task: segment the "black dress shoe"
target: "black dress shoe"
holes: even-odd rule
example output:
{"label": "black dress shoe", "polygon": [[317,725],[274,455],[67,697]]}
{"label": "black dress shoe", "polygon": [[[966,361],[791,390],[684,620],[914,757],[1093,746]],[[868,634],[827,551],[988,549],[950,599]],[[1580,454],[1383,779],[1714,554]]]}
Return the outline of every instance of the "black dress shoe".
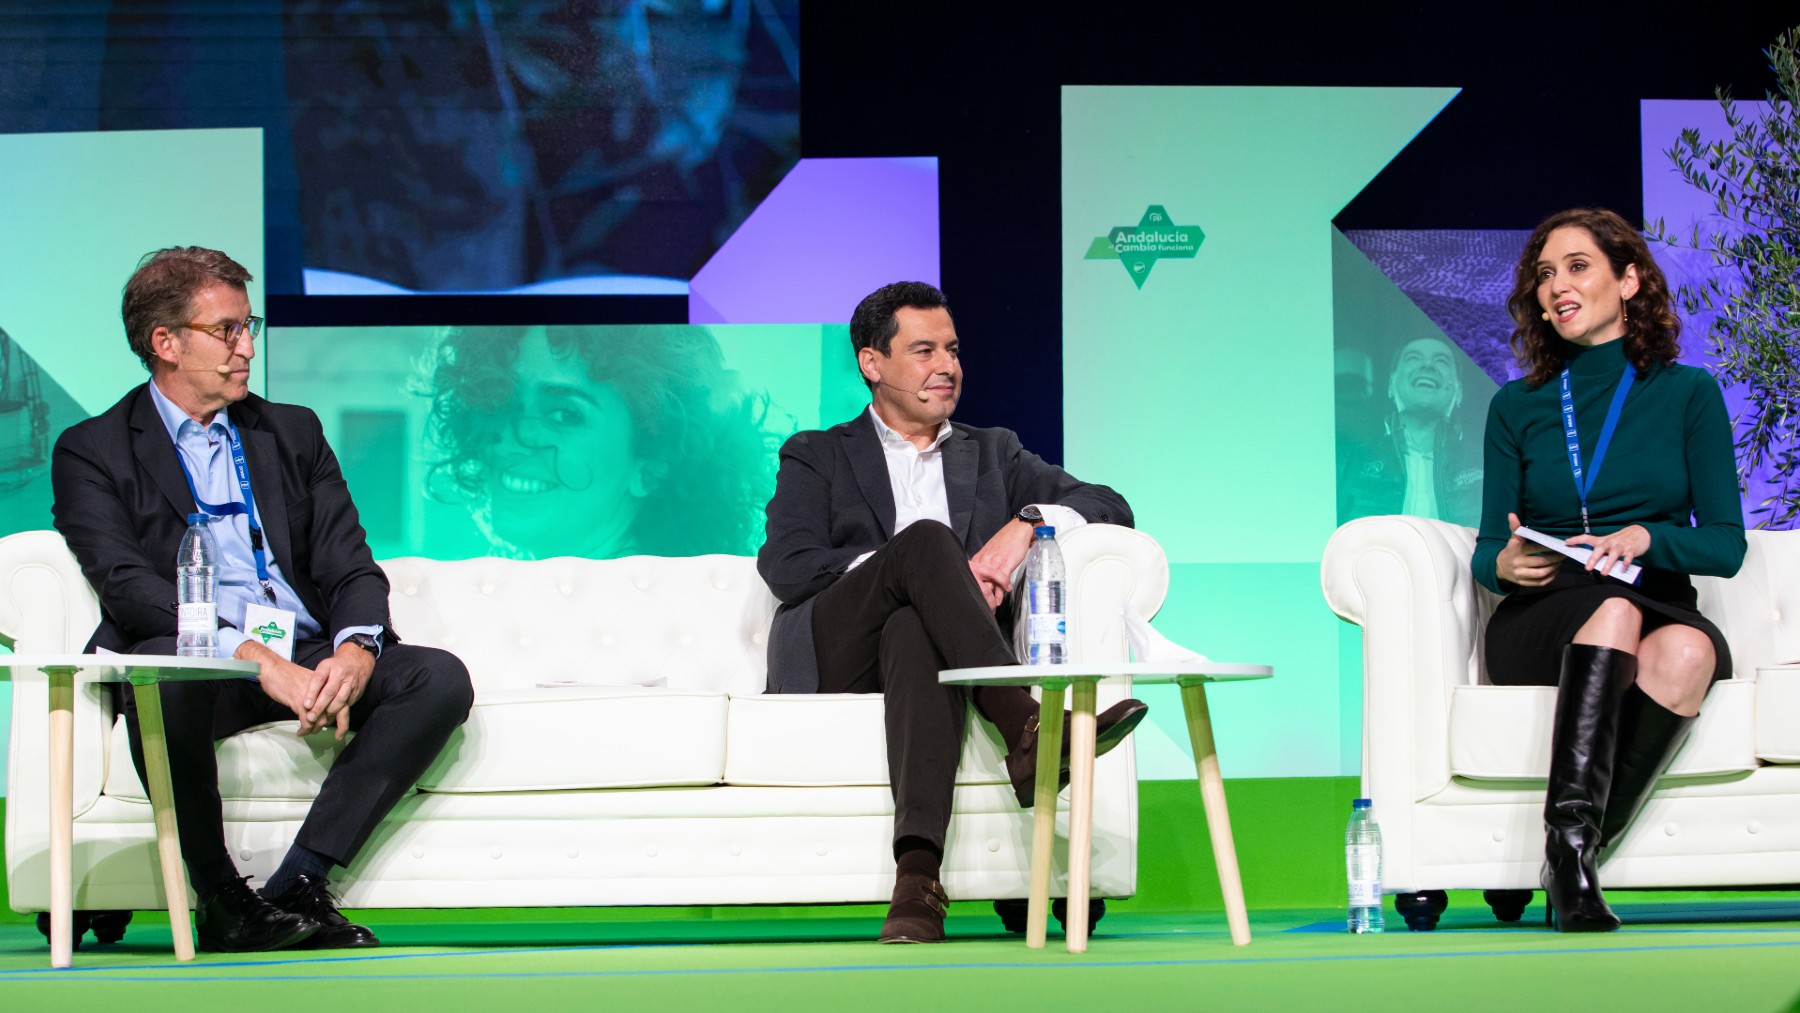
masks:
{"label": "black dress shoe", "polygon": [[[1017,747],[1006,756],[1006,767],[1015,791],[1015,796],[1021,808],[1030,808],[1034,806],[1039,724],[1038,715],[1034,714],[1028,720]],[[1125,740],[1147,714],[1147,705],[1131,697],[1116,704],[1099,714],[1096,721],[1096,756],[1103,756]],[[1059,757],[1059,791],[1068,785],[1071,760],[1070,737],[1068,733],[1070,715],[1065,711],[1065,722]]]}
{"label": "black dress shoe", "polygon": [[291,913],[269,903],[251,889],[243,879],[233,879],[230,883],[200,896],[195,921],[198,934],[198,949],[207,952],[257,952],[283,949],[305,941],[319,931],[320,924],[302,914]]}
{"label": "black dress shoe", "polygon": [[379,947],[379,941],[369,928],[348,921],[339,911],[326,881],[302,874],[281,895],[269,898],[271,903],[283,910],[308,919],[320,925],[319,931],[307,940],[304,949],[333,949]]}
{"label": "black dress shoe", "polygon": [[889,909],[879,937],[879,943],[932,943],[945,941],[944,920],[949,900],[940,883],[928,876],[919,874],[902,874],[897,879]]}

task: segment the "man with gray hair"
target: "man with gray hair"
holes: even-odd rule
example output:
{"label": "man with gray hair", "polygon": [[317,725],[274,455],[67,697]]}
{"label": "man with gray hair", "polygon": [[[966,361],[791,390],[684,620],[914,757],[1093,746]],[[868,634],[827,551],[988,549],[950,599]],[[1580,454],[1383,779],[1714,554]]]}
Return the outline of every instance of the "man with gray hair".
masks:
{"label": "man with gray hair", "polygon": [[[236,951],[377,946],[374,934],[340,915],[326,880],[331,868],[351,862],[384,816],[425,770],[470,711],[473,687],[460,660],[442,650],[401,644],[388,619],[388,581],[373,559],[338,463],[312,410],[263,400],[249,391],[250,365],[263,324],[248,302],[249,271],[218,250],[178,246],[147,255],[125,287],[121,308],[129,343],[151,376],[108,410],[63,432],[51,458],[55,523],[99,597],[101,618],[87,649],[151,655],[175,654],[176,555],[191,515],[205,517],[218,543],[218,655],[257,662],[258,677],[239,681],[173,682],[160,689],[181,850],[199,901],[196,922],[201,950]],[[287,854],[259,896],[240,875],[227,847],[213,742],[255,725],[297,718],[300,734],[357,732],[333,765]],[[250,634],[249,615],[277,615],[294,633],[279,653]],[[122,693],[134,763],[144,775],[142,746],[134,696]]]}

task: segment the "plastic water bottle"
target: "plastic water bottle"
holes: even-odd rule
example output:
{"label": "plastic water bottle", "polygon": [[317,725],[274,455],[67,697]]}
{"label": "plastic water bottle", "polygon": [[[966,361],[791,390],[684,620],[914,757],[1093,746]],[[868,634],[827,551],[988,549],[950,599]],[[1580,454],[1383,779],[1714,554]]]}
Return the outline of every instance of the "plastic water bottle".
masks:
{"label": "plastic water bottle", "polygon": [[1352,933],[1378,933],[1383,931],[1381,871],[1382,845],[1380,829],[1373,817],[1369,798],[1355,799],[1345,834],[1345,848],[1348,885],[1348,931]]}
{"label": "plastic water bottle", "polygon": [[176,564],[178,606],[177,655],[184,657],[213,657],[216,651],[217,637],[217,568],[219,551],[204,513],[188,514],[189,526],[181,541]]}
{"label": "plastic water bottle", "polygon": [[1034,528],[1034,538],[1026,562],[1028,664],[1061,664],[1067,660],[1066,606],[1065,602],[1066,568],[1056,540],[1054,526],[1040,525]]}

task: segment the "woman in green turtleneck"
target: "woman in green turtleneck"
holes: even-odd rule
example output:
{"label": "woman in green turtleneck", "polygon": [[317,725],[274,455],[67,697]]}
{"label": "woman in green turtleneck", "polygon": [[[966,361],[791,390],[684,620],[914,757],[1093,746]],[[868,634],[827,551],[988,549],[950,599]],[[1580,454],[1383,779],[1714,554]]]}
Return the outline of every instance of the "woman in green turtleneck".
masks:
{"label": "woman in green turtleneck", "polygon": [[[1511,341],[1527,376],[1503,386],[1491,402],[1486,433],[1482,526],[1472,561],[1475,578],[1504,597],[1486,628],[1486,668],[1494,685],[1558,685],[1546,808],[1546,860],[1541,878],[1556,927],[1563,931],[1611,931],[1619,926],[1596,880],[1597,852],[1625,830],[1690,728],[1711,681],[1731,676],[1729,649],[1717,627],[1698,612],[1690,574],[1731,576],[1742,563],[1746,547],[1730,426],[1719,387],[1708,372],[1676,363],[1679,322],[1672,309],[1667,283],[1638,231],[1610,210],[1573,210],[1556,214],[1534,229],[1521,256],[1508,308],[1516,324]],[[1585,567],[1516,535],[1520,524],[1594,551]],[[1635,585],[1605,575],[1617,561],[1644,568]]]}

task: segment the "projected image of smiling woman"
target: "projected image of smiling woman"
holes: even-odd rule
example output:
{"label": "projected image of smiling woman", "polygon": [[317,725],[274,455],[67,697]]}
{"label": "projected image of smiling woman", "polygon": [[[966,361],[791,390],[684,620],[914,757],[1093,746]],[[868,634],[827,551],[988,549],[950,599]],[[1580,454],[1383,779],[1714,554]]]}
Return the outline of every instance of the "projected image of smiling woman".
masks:
{"label": "projected image of smiling woman", "polygon": [[740,393],[711,334],[697,327],[531,327],[456,329],[445,335],[431,365],[430,439],[442,456],[431,473],[429,489],[436,497],[463,500],[496,555],[533,559],[564,555],[604,558],[640,553],[671,555],[749,552],[767,487],[770,456],[760,399]]}

